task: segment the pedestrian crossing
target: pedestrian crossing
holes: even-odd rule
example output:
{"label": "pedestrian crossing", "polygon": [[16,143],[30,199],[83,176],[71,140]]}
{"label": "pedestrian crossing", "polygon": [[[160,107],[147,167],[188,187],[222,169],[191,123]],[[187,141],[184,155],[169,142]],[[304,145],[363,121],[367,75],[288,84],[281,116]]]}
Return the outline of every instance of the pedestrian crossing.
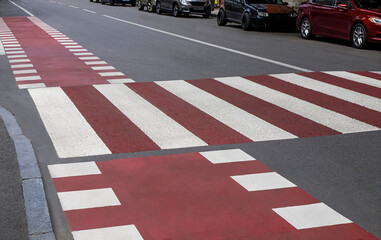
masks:
{"label": "pedestrian crossing", "polygon": [[380,130],[381,126],[381,90],[379,85],[381,78],[380,72],[337,72],[329,72],[280,74],[244,77],[230,77],[210,79],[165,81],[140,83],[106,84],[29,89],[29,93],[35,103],[59,157],[64,158],[131,152],[253,142],[322,136]]}
{"label": "pedestrian crossing", "polygon": [[254,157],[239,149],[224,150],[123,159],[117,159],[109,161],[72,163],[48,165],[48,168],[56,188],[57,194],[75,240],[97,239],[101,240],[112,239],[144,240],[159,239],[252,239],[273,240],[277,239],[300,240],[352,240],[363,239],[372,240],[378,239],[326,204],[313,197],[284,176],[270,169]]}

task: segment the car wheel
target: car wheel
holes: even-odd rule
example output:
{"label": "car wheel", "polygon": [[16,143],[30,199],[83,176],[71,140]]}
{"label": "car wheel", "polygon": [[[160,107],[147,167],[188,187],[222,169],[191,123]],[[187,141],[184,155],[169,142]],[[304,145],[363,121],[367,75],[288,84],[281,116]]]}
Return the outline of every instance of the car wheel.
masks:
{"label": "car wheel", "polygon": [[138,0],[137,5],[138,10],[141,11],[145,8],[144,7],[141,2],[141,0]]}
{"label": "car wheel", "polygon": [[102,0],[101,0],[101,4],[105,5],[104,4],[106,3]]}
{"label": "car wheel", "polygon": [[207,11],[206,13],[202,15],[204,19],[205,18],[209,18],[210,14],[210,11]]}
{"label": "car wheel", "polygon": [[111,6],[114,6],[115,2],[114,4],[114,0],[111,0],[110,3]]}
{"label": "car wheel", "polygon": [[150,0],[147,4],[147,11],[150,12],[154,12],[155,9],[152,4]]}
{"label": "car wheel", "polygon": [[157,1],[156,6],[156,13],[158,14],[162,14],[161,3],[160,1]]}
{"label": "car wheel", "polygon": [[311,24],[310,20],[307,18],[303,18],[301,22],[300,29],[300,33],[302,38],[305,39],[309,39],[313,38]]}
{"label": "car wheel", "polygon": [[131,6],[134,7],[136,6],[136,0],[132,0],[134,1],[131,1]]}
{"label": "car wheel", "polygon": [[176,2],[173,6],[172,11],[173,16],[175,17],[179,17],[180,15],[179,7],[177,3]]}
{"label": "car wheel", "polygon": [[351,40],[353,47],[361,49],[362,48],[364,48],[367,42],[367,33],[366,29],[364,25],[360,23],[357,23],[353,28],[351,34]]}
{"label": "car wheel", "polygon": [[222,9],[220,9],[217,16],[217,24],[220,26],[225,26],[227,24],[226,15],[225,11]]}
{"label": "car wheel", "polygon": [[245,13],[242,19],[242,27],[244,31],[248,31],[252,28],[251,27],[250,17],[248,13]]}

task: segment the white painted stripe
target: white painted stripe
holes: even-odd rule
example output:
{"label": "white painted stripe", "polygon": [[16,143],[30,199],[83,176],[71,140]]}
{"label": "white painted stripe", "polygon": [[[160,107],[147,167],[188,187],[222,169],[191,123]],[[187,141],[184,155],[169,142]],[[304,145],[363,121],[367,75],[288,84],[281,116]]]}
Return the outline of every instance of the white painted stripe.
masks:
{"label": "white painted stripe", "polygon": [[5,51],[14,50],[22,50],[22,48],[21,47],[13,48],[4,47]]}
{"label": "white painted stripe", "polygon": [[323,203],[318,203],[314,204],[286,207],[273,209],[274,211],[292,225],[297,229],[305,229],[321,227],[352,223],[351,221]]}
{"label": "white painted stripe", "polygon": [[68,39],[66,40],[58,40],[56,41],[62,43],[69,42],[75,42],[72,40]]}
{"label": "white painted stripe", "polygon": [[10,63],[27,62],[31,62],[30,61],[29,59],[12,59],[14,60],[9,60]]}
{"label": "white painted stripe", "polygon": [[181,81],[176,81],[154,82],[157,84],[204,112],[254,141],[275,140],[281,139],[296,138],[293,134],[287,132],[253,115],[235,106],[184,81],[180,80]]}
{"label": "white painted stripe", "polygon": [[229,149],[227,150],[219,150],[203,152],[200,152],[201,155],[214,164],[225,163],[239,162],[246,161],[250,161],[257,160],[240,149]]}
{"label": "white painted stripe", "polygon": [[39,76],[29,76],[25,77],[17,77],[15,78],[17,82],[18,81],[28,81],[37,80],[41,80],[41,77]]}
{"label": "white painted stripe", "polygon": [[38,72],[34,69],[30,69],[28,70],[21,70],[13,71],[13,74],[25,74],[32,73],[36,73]]}
{"label": "white painted stripe", "polygon": [[[80,60],[96,60],[100,58],[98,57],[95,56],[91,57],[79,57]],[[82,56],[86,55],[84,56],[89,55],[94,55],[91,53],[86,52],[84,53],[74,53],[74,55]]]}
{"label": "white painted stripe", "polygon": [[381,71],[370,71],[377,74],[381,74]]}
{"label": "white painted stripe", "polygon": [[124,78],[122,79],[107,79],[108,82],[112,84],[125,83],[130,83],[135,82],[133,79],[129,78]]}
{"label": "white painted stripe", "polygon": [[90,65],[99,65],[108,64],[104,61],[87,61],[89,62],[85,62],[85,64]]}
{"label": "white painted stripe", "polygon": [[60,200],[62,207],[64,211],[84,209],[94,208],[101,207],[116,206],[121,205],[119,201],[112,188],[101,188],[103,189],[82,190],[78,191],[58,192],[58,196]]}
{"label": "white painted stripe", "polygon": [[90,67],[94,70],[114,70],[115,68],[111,66],[99,66],[95,67]]}
{"label": "white painted stripe", "polygon": [[[95,55],[93,54],[88,52],[84,52],[82,53],[74,53],[75,56],[82,56]],[[86,59],[80,59],[83,60],[88,60]],[[97,56],[96,59],[99,59]],[[90,60],[92,59],[87,59]]]}
{"label": "white painted stripe", "polygon": [[322,82],[296,74],[276,74],[272,76],[287,82],[300,86],[313,90],[335,97],[352,103],[360,105],[373,110],[381,112],[381,99],[380,99],[350,90],[332,85],[327,83]]}
{"label": "white painted stripe", "polygon": [[0,39],[3,39],[1,40],[6,39],[12,39],[16,40],[17,39],[13,36],[0,36]]}
{"label": "white painted stripe", "polygon": [[18,85],[19,89],[25,89],[40,88],[44,88],[47,86],[43,83],[33,83],[31,84],[20,84]]}
{"label": "white painted stripe", "polygon": [[89,50],[85,49],[69,49],[70,52],[82,52],[86,51],[86,52]]}
{"label": "white painted stripe", "polygon": [[72,232],[74,239],[75,240],[105,240],[109,239],[116,240],[143,240],[143,239],[139,232],[135,226],[136,225],[123,225],[125,226],[120,226],[103,228],[99,228],[86,230],[74,231]]}
{"label": "white painted stripe", "polygon": [[52,178],[72,177],[77,176],[95,175],[102,174],[95,162],[79,162],[79,163],[57,164],[48,166],[49,171]]}
{"label": "white painted stripe", "polygon": [[26,55],[8,55],[8,57],[9,59],[14,58],[25,58],[28,56]]}
{"label": "white painted stripe", "polygon": [[10,34],[6,33],[7,34],[0,34],[1,37],[14,37],[14,34]]}
{"label": "white painted stripe", "polygon": [[72,42],[63,42],[60,44],[65,45],[79,45],[75,42],[71,41]]}
{"label": "white painted stripe", "polygon": [[90,13],[97,13],[95,12],[87,9],[84,9],[82,10]]}
{"label": "white painted stripe", "polygon": [[29,90],[41,117],[56,149],[58,156],[62,158],[71,157],[89,156],[94,155],[111,154],[110,150],[105,145],[68,97],[60,87],[53,87],[52,88],[40,89],[35,89]]}
{"label": "white painted stripe", "polygon": [[68,40],[71,38],[65,37],[56,37],[53,39],[60,40]]}
{"label": "white painted stripe", "polygon": [[79,8],[79,7],[71,5],[68,5],[68,7],[75,8],[75,9]]}
{"label": "white painted stripe", "polygon": [[56,38],[61,37],[59,38],[63,37],[66,37],[66,35],[62,34],[50,34],[51,37]]}
{"label": "white painted stripe", "polygon": [[277,173],[275,172],[268,172],[266,173],[249,174],[245,175],[232,176],[230,177],[234,180],[248,191],[257,191],[270,190],[295,187],[297,186],[291,182]]}
{"label": "white painted stripe", "polygon": [[125,75],[121,72],[101,72],[97,73],[100,74],[102,76],[123,76]]}
{"label": "white painted stripe", "polygon": [[132,25],[142,28],[157,32],[168,35],[174,37],[182,39],[196,43],[215,48],[225,51],[244,56],[254,59],[270,63],[272,64],[281,66],[304,72],[311,72],[311,70],[310,70],[292,65],[278,61],[267,58],[266,58],[251,54],[240,51],[225,47],[199,40],[187,37],[180,35],[157,29],[143,25],[121,19],[106,15],[101,15],[104,16],[104,17],[118,21]]}
{"label": "white painted stripe", "polygon": [[3,44],[4,47],[20,47],[20,44]]}
{"label": "white painted stripe", "polygon": [[14,68],[12,69],[17,68],[26,68],[35,67],[31,64],[18,64],[16,65],[11,65],[11,68]]}
{"label": "white painted stripe", "polygon": [[316,122],[342,133],[378,130],[378,128],[372,126],[357,120],[335,112],[316,105],[281,92],[272,89],[248,80],[240,77],[228,77],[226,78],[216,78],[216,80],[220,82],[270,103]]}
{"label": "white painted stripe", "polygon": [[327,71],[326,74],[328,74],[339,77],[356,82],[379,88],[381,88],[381,81],[377,79],[375,79],[357,74],[343,71]]}
{"label": "white painted stripe", "polygon": [[111,84],[107,85],[93,85],[100,92],[137,126],[161,148],[165,149],[199,146],[206,146],[207,144],[164,113],[143,98],[125,85],[121,84]]}
{"label": "white painted stripe", "polygon": [[21,54],[25,53],[25,51],[6,51],[7,54]]}
{"label": "white painted stripe", "polygon": [[45,32],[50,33],[61,33],[57,30],[48,30]]}
{"label": "white painted stripe", "polygon": [[[73,46],[66,46],[64,47],[69,49],[72,48],[83,48],[83,46],[77,45]],[[75,44],[77,44],[76,42]]]}
{"label": "white painted stripe", "polygon": [[19,42],[17,41],[6,40],[2,40],[2,43],[5,44],[19,44]]}

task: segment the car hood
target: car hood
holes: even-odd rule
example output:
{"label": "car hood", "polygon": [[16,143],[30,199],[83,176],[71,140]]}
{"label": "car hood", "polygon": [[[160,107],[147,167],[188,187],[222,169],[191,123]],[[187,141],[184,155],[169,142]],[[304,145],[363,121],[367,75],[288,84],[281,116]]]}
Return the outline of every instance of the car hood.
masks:
{"label": "car hood", "polygon": [[285,5],[271,4],[251,4],[249,5],[259,10],[266,10],[269,14],[273,14],[288,13],[294,12],[295,11],[291,8]]}

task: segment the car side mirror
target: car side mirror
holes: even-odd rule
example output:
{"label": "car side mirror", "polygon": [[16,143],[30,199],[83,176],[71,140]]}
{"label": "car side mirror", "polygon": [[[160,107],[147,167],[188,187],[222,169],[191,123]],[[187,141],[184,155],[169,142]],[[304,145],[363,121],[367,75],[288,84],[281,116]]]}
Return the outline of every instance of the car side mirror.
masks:
{"label": "car side mirror", "polygon": [[339,4],[338,3],[337,8],[344,10],[348,10],[348,8],[347,4]]}

